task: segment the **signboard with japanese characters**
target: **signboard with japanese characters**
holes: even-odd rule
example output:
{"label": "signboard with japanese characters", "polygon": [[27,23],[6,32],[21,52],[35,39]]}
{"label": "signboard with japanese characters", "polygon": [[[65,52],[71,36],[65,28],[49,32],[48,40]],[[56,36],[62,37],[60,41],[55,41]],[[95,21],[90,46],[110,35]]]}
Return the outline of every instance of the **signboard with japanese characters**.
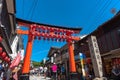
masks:
{"label": "signboard with japanese characters", "polygon": [[97,42],[97,40],[95,36],[90,36],[88,39],[88,41],[90,52],[91,57],[93,65],[94,71],[96,77],[103,77],[103,72],[102,69],[103,71],[102,66],[102,62],[100,53],[99,48]]}

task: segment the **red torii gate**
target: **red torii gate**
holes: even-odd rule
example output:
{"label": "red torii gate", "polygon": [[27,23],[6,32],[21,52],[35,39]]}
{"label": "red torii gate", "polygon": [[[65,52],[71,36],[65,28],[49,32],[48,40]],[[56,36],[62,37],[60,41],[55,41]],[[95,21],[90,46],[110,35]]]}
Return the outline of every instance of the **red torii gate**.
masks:
{"label": "red torii gate", "polygon": [[64,41],[65,39],[68,43],[69,53],[70,72],[76,72],[75,62],[74,57],[73,47],[73,43],[71,43],[75,40],[80,40],[80,38],[79,37],[75,37],[71,35],[74,34],[75,34],[80,32],[81,28],[65,28],[57,26],[48,25],[36,23],[23,20],[19,19],[17,19],[17,22],[19,26],[24,26],[29,27],[29,30],[25,30],[17,29],[17,33],[20,34],[28,35],[28,41],[27,45],[26,52],[24,60],[24,62],[22,70],[22,74],[27,74],[29,73],[30,65],[30,60],[32,49],[33,40],[37,37],[39,38],[37,39],[41,39],[42,36],[44,39],[48,39],[49,41],[50,37],[52,39],[59,39],[59,41]]}

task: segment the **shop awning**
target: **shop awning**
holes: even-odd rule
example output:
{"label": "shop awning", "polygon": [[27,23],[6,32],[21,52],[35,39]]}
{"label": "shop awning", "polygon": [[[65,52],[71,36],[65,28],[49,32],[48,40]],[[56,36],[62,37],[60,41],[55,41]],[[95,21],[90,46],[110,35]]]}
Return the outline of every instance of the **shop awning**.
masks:
{"label": "shop awning", "polygon": [[114,58],[120,58],[120,48],[112,50],[110,52],[100,55],[105,58],[103,59]]}

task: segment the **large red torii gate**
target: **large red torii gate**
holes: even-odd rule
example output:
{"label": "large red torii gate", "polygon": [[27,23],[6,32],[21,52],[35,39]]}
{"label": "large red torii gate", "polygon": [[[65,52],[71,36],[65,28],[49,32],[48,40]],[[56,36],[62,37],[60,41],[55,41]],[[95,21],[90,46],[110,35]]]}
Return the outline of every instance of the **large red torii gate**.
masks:
{"label": "large red torii gate", "polygon": [[19,34],[23,34],[28,35],[28,41],[26,49],[26,53],[25,55],[24,62],[22,70],[22,74],[27,74],[29,73],[30,65],[30,60],[32,49],[33,39],[34,41],[35,37],[38,37],[38,39],[41,39],[42,36],[44,39],[48,39],[49,41],[50,37],[52,39],[55,39],[53,38],[60,40],[58,41],[62,41],[66,40],[68,44],[69,52],[69,58],[70,66],[69,64],[70,68],[70,72],[76,72],[75,62],[74,58],[73,43],[71,43],[75,40],[80,40],[80,37],[76,37],[72,36],[72,34],[76,34],[80,32],[81,28],[67,28],[56,26],[49,25],[36,23],[32,22],[19,19],[17,19],[17,24],[20,26],[25,26],[29,28],[29,30],[25,30],[17,29],[17,33]]}

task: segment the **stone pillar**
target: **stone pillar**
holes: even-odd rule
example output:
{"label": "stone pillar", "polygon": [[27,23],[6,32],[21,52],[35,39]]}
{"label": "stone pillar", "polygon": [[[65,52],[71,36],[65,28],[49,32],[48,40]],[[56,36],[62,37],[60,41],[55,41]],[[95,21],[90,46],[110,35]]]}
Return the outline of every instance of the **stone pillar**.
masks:
{"label": "stone pillar", "polygon": [[88,41],[90,52],[91,57],[94,71],[95,75],[95,79],[93,80],[105,80],[103,77],[103,70],[101,57],[99,49],[97,42],[97,40],[95,36],[90,36],[88,39]]}

